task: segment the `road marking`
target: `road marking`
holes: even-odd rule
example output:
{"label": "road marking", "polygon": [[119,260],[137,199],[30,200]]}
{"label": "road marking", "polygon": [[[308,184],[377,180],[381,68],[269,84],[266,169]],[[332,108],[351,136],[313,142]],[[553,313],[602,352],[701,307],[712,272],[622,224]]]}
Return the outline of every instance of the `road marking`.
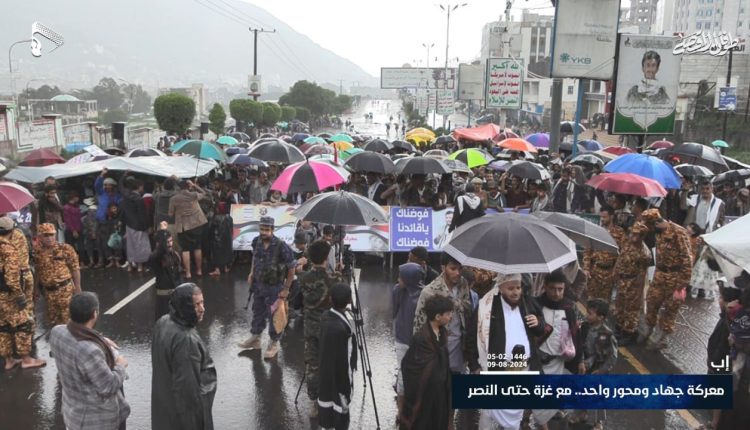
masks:
{"label": "road marking", "polygon": [[108,310],[103,314],[108,315],[113,315],[122,308],[138,296],[145,291],[155,284],[155,278],[152,278],[136,290],[123,299]]}
{"label": "road marking", "polygon": [[[651,374],[651,373],[644,364],[639,361],[626,347],[618,347],[618,351],[639,374]],[[698,429],[701,425],[700,421],[688,410],[681,409],[676,411],[678,414],[686,423],[691,429]],[[585,307],[581,302],[576,302],[578,309],[585,315],[586,311]]]}

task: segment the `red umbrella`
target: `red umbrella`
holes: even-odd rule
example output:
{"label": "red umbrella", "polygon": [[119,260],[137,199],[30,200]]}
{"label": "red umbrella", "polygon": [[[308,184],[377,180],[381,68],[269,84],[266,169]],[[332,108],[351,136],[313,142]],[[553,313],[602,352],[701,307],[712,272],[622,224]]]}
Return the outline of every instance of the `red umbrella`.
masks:
{"label": "red umbrella", "polygon": [[634,153],[635,152],[631,149],[627,147],[619,146],[612,146],[602,149],[602,151],[610,153],[619,156],[630,153]]}
{"label": "red umbrella", "polygon": [[602,173],[591,178],[586,184],[591,186],[595,189],[623,194],[632,195],[643,197],[663,197],[667,195],[667,191],[657,182],[651,179],[630,173]]}
{"label": "red umbrella", "polygon": [[51,150],[44,148],[30,151],[23,161],[18,164],[24,166],[33,166],[38,167],[56,164],[64,164],[66,160]]}
{"label": "red umbrella", "polygon": [[648,148],[653,150],[658,149],[668,149],[674,147],[674,143],[664,140],[659,140],[661,141],[656,141],[651,144]]}
{"label": "red umbrella", "polygon": [[527,141],[523,139],[519,138],[508,138],[510,139],[505,139],[497,144],[498,147],[505,148],[511,150],[529,152],[538,152],[536,147]]}
{"label": "red umbrella", "polygon": [[34,196],[25,188],[17,184],[10,182],[0,182],[0,213],[4,213],[16,211],[26,206],[35,200]]}

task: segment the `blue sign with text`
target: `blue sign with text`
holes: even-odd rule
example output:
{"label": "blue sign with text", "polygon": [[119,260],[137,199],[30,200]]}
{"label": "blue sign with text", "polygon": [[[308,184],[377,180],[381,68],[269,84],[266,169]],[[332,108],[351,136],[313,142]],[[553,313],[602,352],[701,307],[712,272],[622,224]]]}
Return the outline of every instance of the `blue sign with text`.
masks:
{"label": "blue sign with text", "polygon": [[721,87],[719,91],[719,104],[718,109],[724,111],[732,111],[736,110],[737,100],[736,87]]}

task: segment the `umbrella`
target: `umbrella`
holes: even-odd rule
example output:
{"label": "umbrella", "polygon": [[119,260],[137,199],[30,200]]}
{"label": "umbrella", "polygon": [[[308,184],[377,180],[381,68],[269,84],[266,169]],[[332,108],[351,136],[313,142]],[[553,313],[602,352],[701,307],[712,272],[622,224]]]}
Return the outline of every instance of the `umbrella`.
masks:
{"label": "umbrella", "polygon": [[353,138],[347,134],[341,133],[334,135],[327,139],[333,142],[344,142],[351,143],[353,142]]}
{"label": "umbrella", "polygon": [[313,145],[304,150],[304,154],[307,156],[315,155],[328,154],[335,154],[335,148],[325,145]]}
{"label": "umbrella", "polygon": [[531,216],[514,213],[501,213],[477,218],[464,224],[455,231],[449,243],[445,246],[444,251],[464,265],[505,274],[518,273],[548,273],[577,259],[574,243],[559,230],[551,224]]}
{"label": "umbrella", "polygon": [[365,152],[365,151],[360,148],[351,148],[343,151],[339,151],[338,155],[340,159],[345,160],[349,158],[353,155],[358,153]]}
{"label": "umbrella", "polygon": [[300,192],[317,192],[346,182],[349,175],[345,170],[336,167],[328,163],[312,161],[305,161],[292,164],[283,170],[276,180],[272,184],[271,189],[280,191],[285,194]]}
{"label": "umbrella", "polygon": [[657,149],[668,149],[674,147],[674,143],[670,142],[666,140],[660,140],[654,142],[648,146],[648,149],[656,150]]}
{"label": "umbrella", "polygon": [[233,146],[238,144],[239,143],[238,139],[228,135],[226,135],[219,137],[216,141],[216,143],[223,145]]}
{"label": "umbrella", "polygon": [[726,141],[722,140],[716,140],[712,142],[711,145],[716,148],[729,148],[729,144]]}
{"label": "umbrella", "polygon": [[250,136],[245,133],[241,132],[234,132],[227,135],[234,138],[238,140],[239,141],[250,142],[251,140]]}
{"label": "umbrella", "polygon": [[29,166],[40,167],[55,164],[60,164],[65,163],[65,159],[64,159],[50,149],[44,148],[31,150],[19,164],[21,166]]}
{"label": "umbrella", "polygon": [[618,156],[618,155],[606,150],[606,149],[613,148],[611,147],[601,150],[593,152],[594,155],[599,156],[603,160],[606,162],[613,160],[619,157]]}
{"label": "umbrella", "polygon": [[564,121],[560,123],[560,132],[563,133],[574,133],[574,127],[577,126],[578,128],[578,132],[580,133],[586,131],[585,127],[579,123],[575,123],[574,121]]}
{"label": "umbrella", "polygon": [[635,152],[631,149],[627,147],[619,146],[612,146],[601,149],[599,150],[605,152],[618,156],[619,156],[630,153],[634,153]]}
{"label": "umbrella", "polygon": [[454,172],[459,172],[472,173],[471,169],[464,162],[454,159],[444,159],[439,161],[447,167]]}
{"label": "umbrella", "polygon": [[147,148],[145,149],[134,149],[125,154],[124,156],[129,158],[140,157],[146,157],[155,156],[166,157],[167,155],[163,152],[159,150],[151,148]]}
{"label": "umbrella", "polygon": [[689,164],[681,164],[674,167],[677,172],[684,177],[692,178],[697,177],[710,177],[714,176],[713,172],[712,172],[706,167]]}
{"label": "umbrella", "polygon": [[397,174],[441,174],[452,173],[449,169],[439,161],[432,158],[418,157],[405,158],[405,159],[397,164]]}
{"label": "umbrella", "polygon": [[494,157],[482,149],[468,148],[454,152],[448,157],[449,159],[461,161],[466,164],[469,168],[473,168],[487,164],[494,160]]}
{"label": "umbrella", "polygon": [[264,133],[259,136],[259,139],[271,138],[275,138],[276,136],[274,134],[270,133]]}
{"label": "umbrella", "polygon": [[245,154],[249,151],[248,150],[247,148],[233,147],[229,147],[225,149],[225,152],[227,156],[232,156],[238,154]]}
{"label": "umbrella", "polygon": [[537,217],[553,225],[559,229],[576,244],[586,249],[616,253],[619,251],[618,245],[609,232],[604,228],[592,222],[573,214],[553,212],[542,212],[533,213]]}
{"label": "umbrella", "polygon": [[251,157],[246,154],[237,154],[232,156],[228,159],[227,164],[231,165],[244,166],[255,166],[265,167],[269,166],[262,160],[252,157]]}
{"label": "umbrella", "polygon": [[[573,150],[573,144],[572,140],[565,140],[560,143],[559,148],[560,151],[572,152]],[[589,152],[587,148],[579,141],[577,144],[577,152],[580,153],[585,152]]]}
{"label": "umbrella", "polygon": [[448,135],[445,135],[437,137],[433,143],[433,145],[449,145],[456,142],[455,138],[452,137],[454,136]]}
{"label": "umbrella", "polygon": [[306,133],[297,133],[292,136],[292,139],[294,142],[298,142],[303,141],[307,138],[311,136],[310,135]]}
{"label": "umbrella", "polygon": [[664,188],[679,189],[682,182],[679,176],[670,164],[653,156],[642,154],[625,154],[610,162],[605,166],[604,171],[611,173],[633,173],[643,177],[652,179],[660,183]]}
{"label": "umbrella", "polygon": [[666,197],[667,191],[657,181],[634,174],[630,173],[604,173],[593,176],[586,184],[596,189],[618,193],[643,197]]}
{"label": "umbrella", "polygon": [[549,148],[550,138],[548,133],[536,133],[527,135],[524,139],[531,144],[537,148]]}
{"label": "umbrella", "polygon": [[34,196],[25,188],[17,184],[10,182],[0,182],[0,213],[5,213],[17,211],[31,203],[35,200]]}
{"label": "umbrella", "polygon": [[393,147],[391,144],[384,140],[380,139],[374,139],[367,143],[363,148],[365,151],[382,152],[386,152],[390,151]]}
{"label": "umbrella", "polygon": [[734,266],[739,266],[733,272],[722,267],[727,277],[736,276],[743,270],[750,272],[750,245],[747,239],[747,232],[750,227],[750,216],[746,215],[736,220],[713,232],[701,236],[707,245],[717,257],[717,261],[722,265],[724,258],[730,264]]}
{"label": "umbrella", "polygon": [[510,138],[502,141],[497,144],[499,147],[511,150],[529,152],[538,152],[536,147],[527,141],[523,139],[517,138]]}
{"label": "umbrella", "polygon": [[528,161],[520,161],[513,164],[506,170],[508,174],[520,177],[521,178],[535,180],[547,180],[551,179],[549,171],[539,164]]}
{"label": "umbrella", "polygon": [[496,171],[505,171],[512,166],[519,163],[524,162],[523,160],[495,160],[488,165],[489,168]]}
{"label": "umbrella", "polygon": [[735,170],[731,170],[720,174],[714,177],[712,181],[715,184],[731,183],[735,184],[739,183],[743,186],[747,186],[748,180],[750,177],[750,169],[739,169]]}
{"label": "umbrella", "polygon": [[697,143],[690,142],[686,142],[664,151],[659,154],[660,157],[666,159],[676,155],[681,161],[704,166],[710,169],[716,173],[720,173],[729,170],[729,169],[720,152],[714,148]]}
{"label": "umbrella", "polygon": [[507,128],[506,128],[496,136],[492,139],[496,142],[497,142],[510,138],[519,138],[520,136],[512,131],[511,129]]}
{"label": "umbrella", "polygon": [[323,154],[319,155],[315,155],[308,158],[308,160],[312,161],[327,162],[331,164],[333,164],[340,167],[343,167],[342,160],[341,158],[336,159],[335,160],[334,155],[328,154]]}
{"label": "umbrella", "polygon": [[515,153],[520,159],[532,161],[535,160],[535,156],[529,152],[509,150],[510,149],[503,149],[494,156],[499,159],[510,159]]}
{"label": "umbrella", "polygon": [[289,143],[282,139],[275,137],[262,137],[257,140],[253,142],[251,146],[257,146],[261,144],[270,143]]}
{"label": "umbrella", "polygon": [[3,164],[0,164],[0,172],[3,172],[7,170],[7,166],[6,168]]}
{"label": "umbrella", "polygon": [[349,156],[344,165],[353,171],[374,172],[384,174],[389,174],[395,172],[395,165],[393,161],[385,155],[374,152],[366,151]]}
{"label": "umbrella", "polygon": [[81,151],[86,147],[91,145],[91,142],[72,142],[74,143],[70,143],[65,146],[65,151],[73,153]]}
{"label": "umbrella", "polygon": [[[219,161],[225,161],[227,158],[223,150],[216,145],[206,141],[196,140],[193,140],[173,146],[173,152],[192,155],[197,158],[208,159],[213,159]],[[179,145],[179,149],[175,147]]]}
{"label": "umbrella", "polygon": [[333,147],[337,150],[341,151],[353,148],[354,146],[352,143],[344,141],[335,141],[330,145]]}
{"label": "umbrella", "polygon": [[424,128],[415,128],[406,132],[405,135],[407,138],[412,135],[416,135],[414,134],[428,136],[432,139],[431,140],[436,138],[436,136],[434,132],[428,129]]}
{"label": "umbrella", "polygon": [[316,136],[311,136],[309,137],[304,139],[303,141],[304,143],[313,144],[327,144],[326,140],[320,137]]}
{"label": "umbrella", "polygon": [[305,156],[299,149],[292,145],[279,140],[278,142],[272,142],[257,144],[251,148],[247,155],[260,159],[267,162],[274,162],[284,164],[290,164],[298,162],[305,161]]}
{"label": "umbrella", "polygon": [[578,142],[582,145],[589,151],[596,151],[600,150],[604,148],[602,144],[595,140],[583,140]]}
{"label": "umbrella", "polygon": [[432,149],[434,150],[429,150],[424,153],[423,155],[424,157],[433,158],[440,160],[442,160],[448,158],[450,154],[446,151],[438,149]]}
{"label": "umbrella", "polygon": [[586,153],[575,156],[571,161],[571,164],[589,165],[593,166],[597,165],[601,167],[604,166],[604,160],[593,153]]}
{"label": "umbrella", "polygon": [[418,150],[410,143],[405,141],[399,140],[395,140],[391,142],[391,144],[394,149],[400,149],[409,152],[415,152]]}
{"label": "umbrella", "polygon": [[306,201],[292,213],[296,218],[317,223],[322,223],[332,225],[365,225],[384,224],[388,222],[388,216],[381,207],[367,198],[345,191],[334,191],[317,195]]}
{"label": "umbrella", "polygon": [[327,139],[331,138],[332,135],[330,133],[324,132],[317,135],[319,136],[316,137],[319,137],[323,139]]}

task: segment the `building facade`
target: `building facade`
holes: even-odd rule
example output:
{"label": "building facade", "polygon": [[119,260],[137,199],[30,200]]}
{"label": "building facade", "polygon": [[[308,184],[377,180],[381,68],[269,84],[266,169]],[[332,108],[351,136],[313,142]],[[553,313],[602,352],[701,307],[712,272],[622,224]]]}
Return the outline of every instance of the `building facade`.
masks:
{"label": "building facade", "polygon": [[631,0],[630,15],[630,24],[638,26],[638,34],[651,34],[657,17],[657,6],[659,2],[665,0]]}
{"label": "building facade", "polygon": [[181,88],[162,88],[158,89],[158,95],[162,95],[172,93],[176,93],[184,95],[191,98],[195,102],[196,110],[196,119],[199,120],[207,118],[208,112],[208,91],[203,84],[199,83],[191,84],[191,87]]}

